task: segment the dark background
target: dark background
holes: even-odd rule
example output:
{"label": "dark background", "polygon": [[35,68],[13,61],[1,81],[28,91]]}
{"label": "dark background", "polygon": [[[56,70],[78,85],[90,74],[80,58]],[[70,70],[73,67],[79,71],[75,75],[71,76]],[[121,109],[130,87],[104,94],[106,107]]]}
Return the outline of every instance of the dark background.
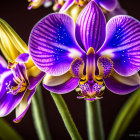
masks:
{"label": "dark background", "polygon": [[[28,39],[30,34],[30,32],[35,23],[43,17],[52,12],[51,7],[50,8],[46,8],[42,7],[38,9],[29,11],[27,10],[28,2],[25,0],[1,0],[0,3],[0,18],[1,18],[7,21],[12,28],[16,31],[25,42],[28,43]],[[104,97],[101,101],[103,119],[105,132],[106,137],[107,137],[117,114],[124,103],[130,96],[130,94],[128,95],[123,96],[114,94],[110,92],[106,89],[104,95]],[[67,132],[65,128],[61,118],[50,95],[47,91],[42,88],[43,90],[43,97],[48,121],[53,139],[54,140],[62,139],[63,140],[70,140],[69,134]],[[63,95],[64,98],[67,103],[68,106],[74,120],[77,126],[79,131],[83,138],[85,140],[87,139],[85,111],[85,101],[83,100],[79,100],[75,97],[78,95],[74,92],[71,93]],[[26,115],[20,123],[16,124],[12,122],[12,121],[15,116],[14,111],[9,115],[5,117],[5,121],[6,119],[17,131],[24,139],[29,140],[31,139],[36,140],[38,139],[33,123],[31,111],[31,107],[30,106],[29,110]],[[123,8],[127,10],[128,14],[134,17],[139,20],[140,20],[140,0],[122,0],[120,2]],[[126,139],[124,140],[130,139],[129,134],[135,134],[139,132],[140,130],[140,113],[139,111],[133,120],[130,124],[122,139],[122,140]]]}

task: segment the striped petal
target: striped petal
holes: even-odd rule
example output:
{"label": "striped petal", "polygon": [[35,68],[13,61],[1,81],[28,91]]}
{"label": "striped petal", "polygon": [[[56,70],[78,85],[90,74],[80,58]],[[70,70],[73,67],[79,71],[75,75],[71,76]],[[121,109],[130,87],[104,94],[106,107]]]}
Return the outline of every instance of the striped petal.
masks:
{"label": "striped petal", "polygon": [[140,77],[138,73],[134,75],[127,77],[122,76],[118,74],[115,71],[114,74],[111,75],[111,76],[104,79],[105,84],[109,90],[117,94],[122,94],[120,95],[127,94],[134,91],[135,90],[140,87]]}
{"label": "striped petal", "polygon": [[83,52],[76,42],[75,40],[74,29],[74,21],[68,15],[56,13],[55,14],[51,14],[47,16],[37,23],[35,27],[33,28],[29,41],[29,50],[31,55],[34,62],[42,71],[46,72],[51,75],[57,76],[63,74],[69,70],[71,62],[77,57],[81,57],[83,53]]}
{"label": "striped petal", "polygon": [[18,104],[19,104],[22,99],[24,95],[25,91],[21,92],[16,95],[12,94],[12,89],[10,88],[14,87],[18,86],[17,85],[13,79],[14,79],[14,77],[11,71],[9,70],[6,71],[2,74],[0,74],[0,80],[1,78],[0,83],[0,117],[6,116],[7,115],[12,111],[13,111]]}
{"label": "striped petal", "polygon": [[77,78],[73,78],[70,72],[68,70],[68,72],[60,76],[52,76],[46,75],[43,81],[43,85],[46,89],[55,93],[62,94],[68,93],[69,92],[75,89],[78,85],[79,79]]}
{"label": "striped petal", "polygon": [[98,53],[105,56],[109,56],[112,60],[114,64],[114,69],[121,75],[125,76],[129,76],[135,74],[140,68],[140,22],[129,16],[121,15],[123,16],[116,16],[111,19],[107,24],[107,31],[106,40],[102,48]]}
{"label": "striped petal", "polygon": [[35,88],[32,90],[27,90],[27,91],[24,96],[22,100],[18,106],[16,108],[16,117],[13,121],[17,123],[21,121],[22,117],[23,118],[27,111],[29,107],[31,102],[31,98],[34,94],[36,90]]}
{"label": "striped petal", "polygon": [[117,0],[93,0],[100,5],[100,6],[109,11],[110,11],[114,10],[117,4]]}
{"label": "striped petal", "polygon": [[102,45],[104,41],[105,37],[105,18],[101,10],[94,1],[91,1],[82,11],[78,17],[76,24],[76,36],[77,40],[81,47],[87,51],[90,47],[93,47],[95,51],[96,52]]}

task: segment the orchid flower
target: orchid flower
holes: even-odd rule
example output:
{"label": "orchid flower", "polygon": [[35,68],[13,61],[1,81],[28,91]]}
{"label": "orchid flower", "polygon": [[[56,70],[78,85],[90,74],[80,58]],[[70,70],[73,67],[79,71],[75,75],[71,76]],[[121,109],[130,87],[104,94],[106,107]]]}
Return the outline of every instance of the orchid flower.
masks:
{"label": "orchid flower", "polygon": [[0,48],[4,55],[7,59],[9,62],[8,66],[4,59],[0,56],[0,117],[6,116],[10,113],[15,109],[16,109],[16,118],[12,121],[17,122],[19,122],[23,117],[27,111],[29,107],[31,102],[31,98],[34,94],[38,83],[41,80],[45,73],[40,71],[33,63],[28,53],[26,44],[21,40],[21,39],[14,31],[4,20],[0,19]]}
{"label": "orchid flower", "polygon": [[131,92],[137,89],[140,85],[140,77],[138,73],[140,66],[140,23],[132,17],[125,15],[116,16],[109,20],[106,26],[104,15],[101,10],[95,2],[91,1],[82,11],[77,19],[76,26],[72,18],[66,14],[58,13],[51,14],[45,17],[40,21],[36,24],[31,33],[29,40],[29,51],[34,62],[38,68],[48,74],[44,77],[43,84],[46,89],[56,93],[61,94],[67,93],[75,89],[79,84],[79,88],[77,90],[80,95],[79,98],[84,98],[87,100],[95,100],[100,98],[105,86],[111,91],[117,94],[123,95]]}
{"label": "orchid flower", "polygon": [[[94,0],[94,2],[95,2],[100,6],[103,8],[108,11],[112,11],[116,8],[117,2],[117,0]],[[66,1],[60,10],[60,12],[64,12],[75,3],[76,3],[80,6],[83,6],[87,4],[90,0],[66,0]]]}

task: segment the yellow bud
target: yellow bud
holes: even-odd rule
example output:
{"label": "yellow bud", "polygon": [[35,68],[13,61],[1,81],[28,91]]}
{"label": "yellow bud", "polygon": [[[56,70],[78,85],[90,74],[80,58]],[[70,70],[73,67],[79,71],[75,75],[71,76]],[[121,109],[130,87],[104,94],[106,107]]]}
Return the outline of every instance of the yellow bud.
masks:
{"label": "yellow bud", "polygon": [[0,20],[0,48],[3,54],[7,60],[12,62],[16,59],[18,55],[24,53],[28,53],[28,48],[26,44],[18,35],[10,26],[9,24],[8,26],[8,23],[1,19]]}

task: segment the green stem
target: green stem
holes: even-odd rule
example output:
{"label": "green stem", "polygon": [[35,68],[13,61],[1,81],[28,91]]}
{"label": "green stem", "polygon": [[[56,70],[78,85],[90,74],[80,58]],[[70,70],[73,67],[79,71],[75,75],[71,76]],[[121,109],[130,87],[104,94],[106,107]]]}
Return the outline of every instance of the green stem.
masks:
{"label": "green stem", "polygon": [[11,139],[16,140],[22,140],[22,137],[9,125],[6,121],[1,118],[0,119],[0,140],[2,139],[3,140],[13,140]]}
{"label": "green stem", "polygon": [[123,106],[118,115],[119,116],[117,116],[111,131],[108,139],[111,140],[119,140],[122,136],[125,131],[128,127],[128,126],[136,114],[140,109],[140,89],[138,90],[134,93],[131,96],[126,102]]}
{"label": "green stem", "polygon": [[86,110],[87,122],[88,138],[90,140],[104,140],[104,133],[102,120],[101,111],[100,104],[99,100],[97,100],[93,102],[89,101],[86,101]]}
{"label": "green stem", "polygon": [[43,101],[42,97],[41,88],[39,85],[37,88],[37,90],[35,94],[32,99],[32,115],[34,120],[34,124],[37,132],[40,139],[41,140],[51,140],[51,137],[47,122],[46,117],[45,110],[43,105]]}
{"label": "green stem", "polygon": [[51,95],[55,103],[62,118],[64,122],[66,128],[70,135],[72,139],[73,140],[82,140],[82,139],[79,133],[73,120],[71,116],[67,106],[64,100],[61,95],[57,94],[51,92]]}

